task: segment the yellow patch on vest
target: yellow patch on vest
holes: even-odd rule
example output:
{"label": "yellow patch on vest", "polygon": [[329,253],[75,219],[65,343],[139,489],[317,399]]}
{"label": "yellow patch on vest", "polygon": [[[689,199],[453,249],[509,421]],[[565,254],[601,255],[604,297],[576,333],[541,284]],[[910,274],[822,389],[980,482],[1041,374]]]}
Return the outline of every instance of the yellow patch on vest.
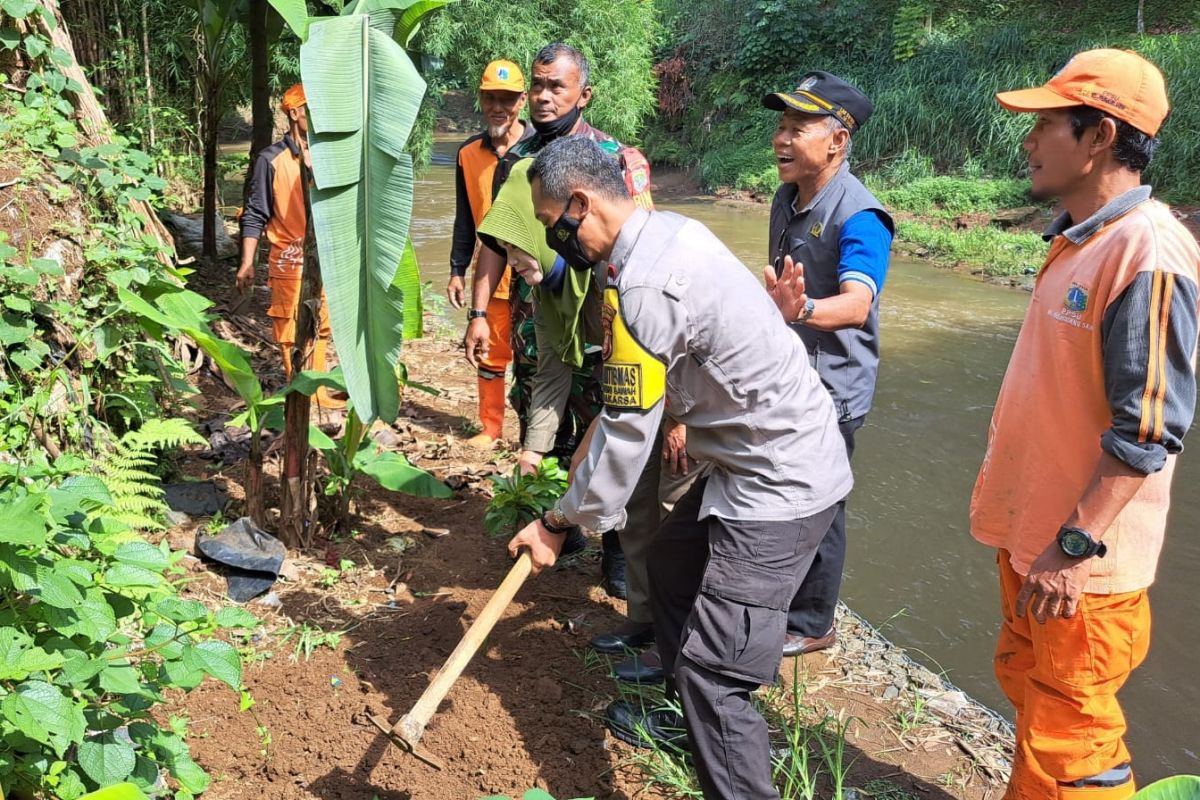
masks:
{"label": "yellow patch on vest", "polygon": [[665,396],[666,366],[642,347],[631,334],[621,318],[617,289],[608,287],[605,291],[602,318],[605,334],[602,388],[605,405],[612,409],[650,410]]}

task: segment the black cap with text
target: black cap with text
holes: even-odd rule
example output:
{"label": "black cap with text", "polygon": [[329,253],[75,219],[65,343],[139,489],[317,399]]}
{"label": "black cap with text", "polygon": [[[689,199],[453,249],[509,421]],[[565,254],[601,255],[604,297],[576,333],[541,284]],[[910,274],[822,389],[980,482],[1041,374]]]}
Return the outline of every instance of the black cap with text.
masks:
{"label": "black cap with text", "polygon": [[864,125],[873,112],[873,105],[861,91],[846,81],[830,73],[819,71],[814,71],[805,75],[796,89],[790,92],[779,92],[766,95],[763,99],[763,107],[777,111],[793,110],[809,114],[834,116],[853,134]]}

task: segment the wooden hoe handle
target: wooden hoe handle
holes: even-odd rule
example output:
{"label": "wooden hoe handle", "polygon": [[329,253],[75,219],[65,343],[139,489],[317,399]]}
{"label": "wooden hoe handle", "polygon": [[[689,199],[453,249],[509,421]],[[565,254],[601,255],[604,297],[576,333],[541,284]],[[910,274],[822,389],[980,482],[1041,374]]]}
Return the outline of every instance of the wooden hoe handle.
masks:
{"label": "wooden hoe handle", "polygon": [[457,679],[471,660],[530,573],[532,565],[528,550],[523,551],[505,578],[444,664],[430,685],[406,715],[393,727],[392,732],[413,747],[419,742],[429,721]]}

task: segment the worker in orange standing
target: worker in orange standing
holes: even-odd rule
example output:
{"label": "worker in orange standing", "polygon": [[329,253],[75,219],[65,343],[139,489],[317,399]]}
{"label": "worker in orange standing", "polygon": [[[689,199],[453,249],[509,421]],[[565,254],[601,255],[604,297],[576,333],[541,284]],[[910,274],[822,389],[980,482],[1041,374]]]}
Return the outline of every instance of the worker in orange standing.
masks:
{"label": "worker in orange standing", "polygon": [[[247,292],[254,283],[255,259],[260,238],[265,232],[270,243],[268,281],[271,292],[271,303],[267,312],[273,323],[273,335],[280,349],[285,376],[290,380],[293,374],[292,355],[296,339],[296,321],[301,288],[307,220],[300,175],[301,157],[311,166],[307,137],[306,98],[302,84],[295,84],[284,93],[281,106],[288,118],[289,130],[282,139],[261,151],[254,164],[249,195],[241,220],[242,244],[241,264],[236,277],[236,285],[241,292]],[[327,301],[322,294],[318,335],[302,368],[325,372],[330,331]],[[322,386],[315,395],[318,405],[324,408],[343,408],[345,403]]]}
{"label": "worker in orange standing", "polygon": [[[466,140],[457,151],[456,207],[450,265],[451,275],[447,288],[448,300],[456,310],[464,305],[466,270],[471,264],[477,249],[476,231],[508,173],[504,156],[515,144],[533,135],[533,128],[517,119],[526,102],[524,78],[520,68],[511,61],[497,60],[487,64],[479,88],[479,101],[486,123],[485,130]],[[469,319],[486,318],[490,331],[489,347],[486,356],[478,361],[479,418],[483,430],[466,442],[474,447],[490,447],[502,436],[506,394],[504,376],[512,355],[510,343],[511,317],[509,306],[511,270],[506,267],[502,278],[485,309],[469,309]]]}
{"label": "worker in orange standing", "polygon": [[974,538],[998,550],[1003,620],[993,664],[1000,685],[1016,709],[1016,753],[1005,800],[1124,800],[1136,791],[1117,692],[1147,654],[1151,629],[1147,589],[1154,579],[1166,525],[1172,474],[1195,411],[1199,249],[1195,240],[1140,179],[1158,145],[1157,133],[1169,110],[1164,78],[1155,66],[1133,52],[1107,49],[1079,53],[1043,87],[998,94],[1004,108],[1038,115],[1024,142],[1035,198],[1057,198],[1063,211],[1045,234],[1051,242],[994,409],[987,451],[970,504]]}

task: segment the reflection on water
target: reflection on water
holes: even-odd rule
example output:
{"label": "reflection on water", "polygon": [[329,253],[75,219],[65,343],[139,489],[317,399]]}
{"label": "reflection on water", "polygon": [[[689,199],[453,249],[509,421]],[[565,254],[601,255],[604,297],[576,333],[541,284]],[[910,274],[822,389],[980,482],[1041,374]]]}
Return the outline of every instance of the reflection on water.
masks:
{"label": "reflection on water", "polygon": [[[881,319],[883,359],[874,409],[859,437],[855,456],[856,488],[848,506],[849,555],[844,591],[845,601],[905,646],[971,694],[1007,714],[1011,711],[991,676],[991,653],[999,618],[994,555],[967,534],[967,502],[984,447],[990,413],[1027,301],[1027,294],[985,284],[920,263],[894,260],[883,297]],[[1200,495],[1190,489],[1200,480],[1200,455],[1187,451],[1177,472],[1174,505],[1157,584],[1151,591],[1156,631],[1148,660],[1133,676],[1121,696],[1130,720],[1130,742],[1141,782],[1179,772],[1200,773],[1200,682],[1195,681],[1195,620],[1200,614],[1200,596],[1191,589],[1200,565]],[[412,233],[424,274],[438,293],[445,287],[453,206],[453,145],[438,143],[439,160],[418,182]],[[698,199],[660,206],[696,218],[711,228],[757,275],[766,262],[767,209]],[[1200,433],[1188,443],[1200,450]]]}

